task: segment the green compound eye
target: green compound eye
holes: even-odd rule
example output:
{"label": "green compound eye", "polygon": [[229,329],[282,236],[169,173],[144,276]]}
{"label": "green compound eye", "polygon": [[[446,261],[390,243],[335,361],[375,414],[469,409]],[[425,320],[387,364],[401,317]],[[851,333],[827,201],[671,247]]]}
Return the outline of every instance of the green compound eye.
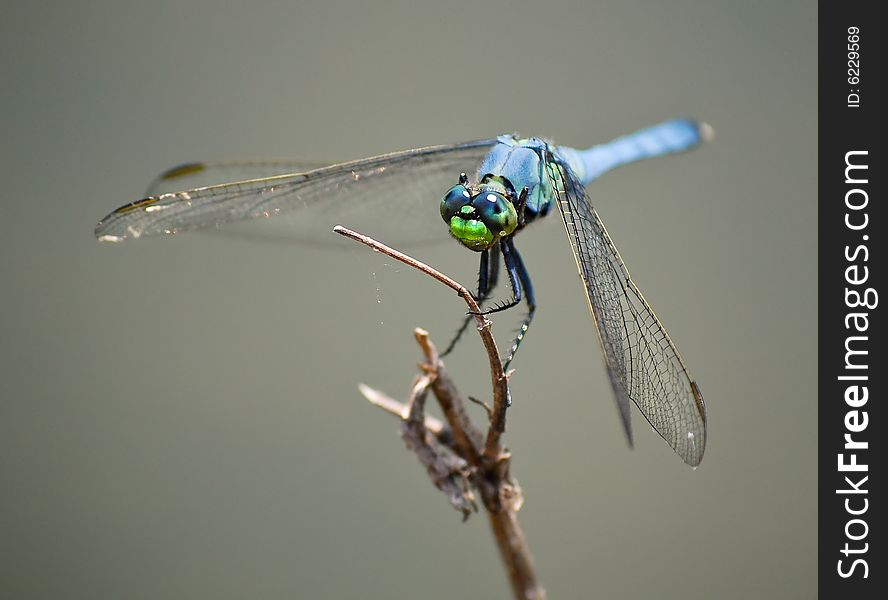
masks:
{"label": "green compound eye", "polygon": [[474,251],[482,251],[494,245],[499,238],[510,235],[517,228],[518,218],[515,206],[500,193],[488,190],[478,193],[473,197],[463,185],[457,185],[450,189],[441,204],[441,215],[450,227],[451,234],[465,246]]}
{"label": "green compound eye", "polygon": [[480,219],[495,236],[504,237],[514,232],[518,223],[518,217],[514,205],[498,192],[488,191],[482,191],[472,200],[472,205]]}

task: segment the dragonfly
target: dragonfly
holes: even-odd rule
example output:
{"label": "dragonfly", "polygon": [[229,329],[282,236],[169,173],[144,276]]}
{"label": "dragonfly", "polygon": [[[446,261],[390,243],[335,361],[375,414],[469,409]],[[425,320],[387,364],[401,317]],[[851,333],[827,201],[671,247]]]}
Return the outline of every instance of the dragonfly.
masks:
{"label": "dragonfly", "polygon": [[484,315],[512,308],[524,301],[527,311],[503,367],[511,363],[534,317],[536,303],[530,275],[514,242],[519,231],[557,211],[561,216],[597,332],[606,370],[629,445],[633,443],[630,401],[680,458],[693,467],[701,463],[706,443],[706,409],[700,389],[661,322],[633,280],[586,191],[586,186],[608,171],[639,160],[686,151],[711,138],[712,128],[701,122],[677,118],[583,150],[557,145],[546,139],[509,134],[467,142],[410,149],[353,161],[321,166],[287,161],[227,162],[197,162],[180,165],[161,174],[150,187],[147,196],[116,209],[98,222],[94,234],[102,242],[121,242],[161,234],[170,235],[250,220],[275,221],[285,216],[314,232],[322,224],[334,225],[342,214],[371,216],[368,234],[385,225],[414,232],[415,228],[403,224],[414,217],[435,222],[462,246],[480,254],[477,299],[487,301],[498,281],[501,261],[511,288],[511,298],[484,310]]}

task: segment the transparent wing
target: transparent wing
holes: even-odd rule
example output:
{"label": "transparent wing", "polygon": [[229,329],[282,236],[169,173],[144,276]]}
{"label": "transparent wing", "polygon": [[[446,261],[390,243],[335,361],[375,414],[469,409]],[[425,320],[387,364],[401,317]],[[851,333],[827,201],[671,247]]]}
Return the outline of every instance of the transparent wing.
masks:
{"label": "transparent wing", "polygon": [[[224,224],[251,219],[275,220],[279,217],[296,213],[300,228],[328,232],[344,213],[354,218],[344,224],[357,227],[371,227],[365,231],[373,236],[400,232],[396,239],[410,241],[410,236],[404,236],[405,223],[415,223],[417,218],[413,213],[419,212],[421,219],[441,221],[436,206],[444,192],[456,182],[460,172],[472,172],[496,140],[490,139],[451,145],[413,149],[305,171],[173,192],[158,193],[119,208],[101,220],[94,231],[99,240],[116,242],[159,234],[171,234],[203,228],[217,228]],[[167,172],[167,181],[183,180],[199,173],[189,173],[186,165]],[[420,228],[414,238],[421,239],[427,229]]]}
{"label": "transparent wing", "polygon": [[170,192],[193,189],[232,182],[265,178],[287,174],[302,173],[327,166],[331,163],[269,159],[265,160],[195,162],[182,164],[169,169],[157,177],[146,190],[146,196],[152,196]]}
{"label": "transparent wing", "polygon": [[629,400],[633,401],[652,426],[687,464],[695,466],[702,460],[706,441],[706,419],[704,402],[698,386],[691,378],[683,361],[660,321],[635,284],[598,215],[591,205],[583,187],[563,164],[550,169],[549,175],[556,192],[564,222],[599,335],[609,377],[630,443],[632,439]]}

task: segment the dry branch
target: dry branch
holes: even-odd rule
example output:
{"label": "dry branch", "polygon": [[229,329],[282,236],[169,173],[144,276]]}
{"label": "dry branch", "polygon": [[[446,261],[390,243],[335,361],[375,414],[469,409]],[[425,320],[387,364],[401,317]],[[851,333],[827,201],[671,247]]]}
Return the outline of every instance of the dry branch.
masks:
{"label": "dry branch", "polygon": [[[502,448],[501,438],[506,429],[506,415],[510,400],[507,374],[503,370],[489,320],[485,318],[469,290],[454,280],[421,262],[359,233],[337,226],[334,231],[417,269],[453,289],[466,302],[470,314],[475,316],[480,337],[488,356],[493,398],[485,434],[470,420],[466,404],[444,366],[426,331],[417,328],[414,335],[426,359],[420,366],[420,374],[414,381],[406,405],[394,400],[382,393],[362,385],[359,389],[370,402],[401,419],[403,440],[425,468],[435,486],[444,492],[451,504],[466,517],[476,508],[475,491],[488,514],[490,525],[507,572],[514,596],[517,600],[545,600],[545,591],[536,577],[530,550],[517,518],[523,499],[520,487],[510,477],[511,454]],[[429,388],[437,400],[447,421],[446,425],[423,412]]]}

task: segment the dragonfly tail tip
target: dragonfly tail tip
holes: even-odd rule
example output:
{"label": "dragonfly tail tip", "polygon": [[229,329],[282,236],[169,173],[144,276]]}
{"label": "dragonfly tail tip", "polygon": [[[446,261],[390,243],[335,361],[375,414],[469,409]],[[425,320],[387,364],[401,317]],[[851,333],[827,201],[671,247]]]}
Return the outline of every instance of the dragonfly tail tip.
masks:
{"label": "dragonfly tail tip", "polygon": [[702,121],[698,123],[698,130],[701,140],[705,142],[711,142],[714,138],[715,132],[713,127],[707,123]]}

